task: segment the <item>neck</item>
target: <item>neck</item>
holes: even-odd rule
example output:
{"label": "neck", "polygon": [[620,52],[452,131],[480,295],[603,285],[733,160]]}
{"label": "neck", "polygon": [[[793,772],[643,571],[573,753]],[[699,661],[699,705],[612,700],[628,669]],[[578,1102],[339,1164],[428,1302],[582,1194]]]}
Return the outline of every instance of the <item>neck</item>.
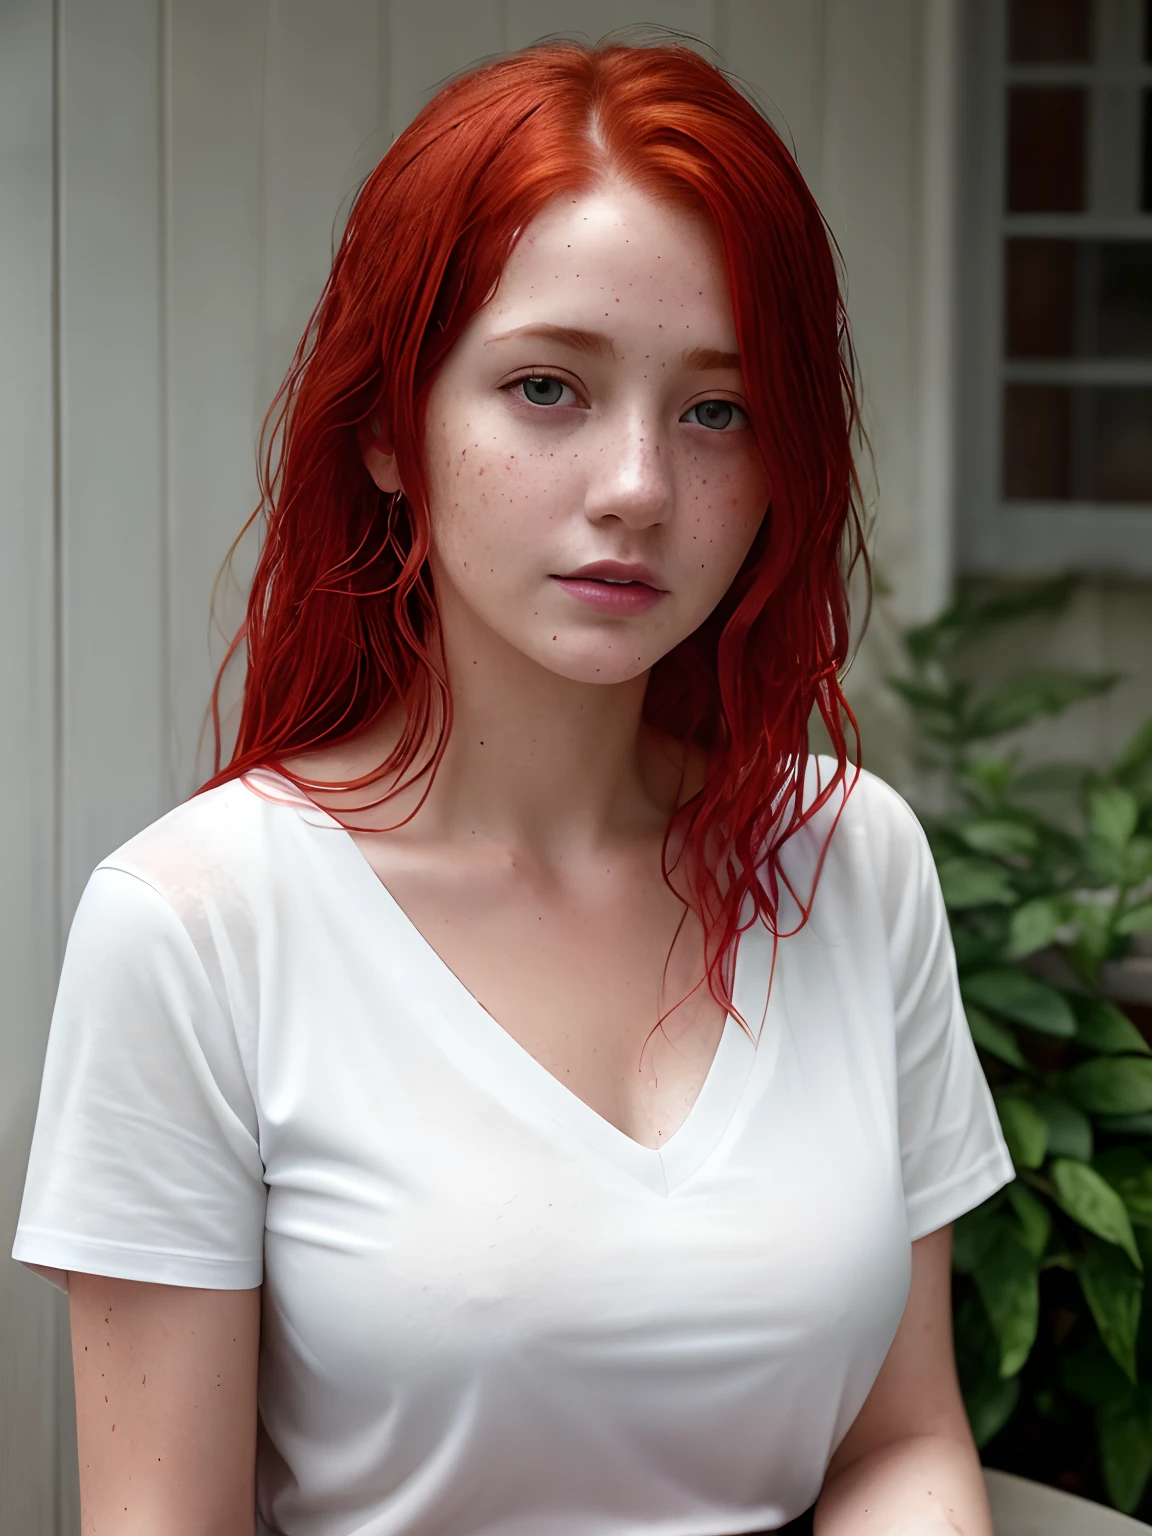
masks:
{"label": "neck", "polygon": [[[685,751],[645,727],[641,719],[648,672],[619,683],[602,685],[569,679],[540,665],[466,614],[451,614],[444,624],[442,663],[451,689],[454,722],[431,787],[426,776],[385,803],[354,818],[350,807],[366,805],[392,786],[388,779],[350,796],[316,796],[347,820],[367,827],[392,826],[411,815],[404,832],[437,842],[491,842],[510,848],[544,866],[554,866],[570,855],[662,835],[673,809],[698,786],[684,782]],[[403,719],[396,709],[352,743],[360,773],[382,763],[399,738]],[[429,761],[427,749],[417,761]]]}

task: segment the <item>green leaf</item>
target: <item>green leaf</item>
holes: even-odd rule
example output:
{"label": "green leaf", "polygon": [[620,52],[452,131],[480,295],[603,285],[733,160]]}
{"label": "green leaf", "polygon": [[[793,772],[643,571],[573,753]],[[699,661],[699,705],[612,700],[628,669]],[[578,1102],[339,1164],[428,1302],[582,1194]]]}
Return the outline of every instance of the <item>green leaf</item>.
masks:
{"label": "green leaf", "polygon": [[954,830],[964,843],[976,853],[993,856],[1028,854],[1037,848],[1038,838],[1035,829],[1026,822],[1003,819],[986,819],[982,818],[955,824]]}
{"label": "green leaf", "polygon": [[953,1225],[952,1244],[952,1267],[962,1273],[971,1274],[987,1252],[997,1233],[1005,1224],[1003,1218],[989,1209],[988,1205],[982,1205],[958,1217]]}
{"label": "green leaf", "polygon": [[1134,836],[1129,843],[1124,856],[1124,883],[1130,886],[1136,886],[1152,877],[1152,837]]}
{"label": "green leaf", "polygon": [[1028,617],[1057,614],[1065,609],[1076,587],[1075,578],[1060,577],[1052,581],[1007,583],[999,579],[989,580],[977,577],[965,580],[960,586],[956,600],[940,621],[957,635],[957,647],[991,631]]}
{"label": "green leaf", "polygon": [[1114,1004],[1103,998],[1080,996],[1073,999],[1073,1007],[1077,1017],[1077,1041],[1090,1049],[1105,1054],[1152,1054],[1152,1051],[1131,1019]]}
{"label": "green leaf", "polygon": [[1090,1113],[1116,1115],[1135,1115],[1152,1111],[1152,1059],[1145,1057],[1103,1057],[1078,1064],[1063,1075],[1064,1086],[1075,1102]]}
{"label": "green leaf", "polygon": [[1016,960],[1047,947],[1052,943],[1067,914],[1067,904],[1052,897],[1039,897],[1026,902],[1016,909],[1011,918],[1009,952]]}
{"label": "green leaf", "polygon": [[986,804],[1000,802],[1012,778],[1018,755],[1014,753],[1007,756],[985,754],[969,759],[959,770],[962,777],[977,793],[977,799]]}
{"label": "green leaf", "polygon": [[1007,1186],[1008,1199],[1023,1229],[1023,1240],[1034,1260],[1039,1261],[1043,1254],[1051,1233],[1052,1218],[1046,1205],[1024,1184],[1017,1180]]}
{"label": "green leaf", "polygon": [[1113,1358],[1132,1382],[1136,1380],[1136,1358],[1135,1351],[1143,1292],[1143,1275],[1132,1268],[1118,1247],[1086,1237],[1084,1251],[1079,1257],[1076,1268],[1081,1287],[1105,1345]]}
{"label": "green leaf", "polygon": [[949,712],[954,701],[958,697],[955,687],[938,687],[913,679],[893,676],[888,679],[890,687],[915,708]]}
{"label": "green leaf", "polygon": [[1055,1198],[1062,1210],[1086,1230],[1124,1250],[1138,1271],[1143,1267],[1128,1213],[1119,1194],[1092,1166],[1074,1159],[1053,1159],[1049,1169],[1055,1188]]}
{"label": "green leaf", "polygon": [[1126,847],[1136,829],[1139,817],[1139,807],[1134,795],[1119,786],[1109,785],[1094,790],[1089,794],[1087,819],[1090,834],[1109,849],[1119,851]]}
{"label": "green leaf", "polygon": [[1110,1183],[1117,1184],[1117,1180],[1128,1180],[1141,1177],[1146,1169],[1150,1166],[1147,1157],[1135,1146],[1117,1146],[1101,1152],[1093,1159],[1093,1165]]}
{"label": "green leaf", "polygon": [[1062,993],[1016,968],[1004,967],[979,972],[965,979],[961,988],[964,999],[1041,1033],[1062,1038],[1071,1038],[1075,1034],[1076,1020],[1068,1001]]}
{"label": "green leaf", "polygon": [[1075,937],[1070,948],[1097,961],[1108,955],[1113,947],[1113,940],[1110,928],[1110,913],[1102,905],[1090,902],[1074,901],[1070,904],[1076,928]]}
{"label": "green leaf", "polygon": [[953,624],[959,622],[967,633],[976,625],[979,634],[1023,618],[1041,615],[1053,616],[1064,611],[1079,585],[1078,577],[1063,575],[1038,581],[1006,582],[999,578],[968,577],[962,581],[957,598],[949,612],[953,617]]}
{"label": "green leaf", "polygon": [[1048,1127],[1048,1149],[1050,1157],[1069,1157],[1085,1162],[1091,1161],[1094,1141],[1091,1123],[1083,1112],[1060,1095],[1052,1093],[1033,1093],[1030,1098],[1044,1117]]}
{"label": "green leaf", "polygon": [[[1129,848],[1118,849],[1111,844],[1090,836],[1085,843],[1083,851],[1085,866],[1096,886],[1116,886],[1128,884]],[[1111,937],[1111,910],[1107,907],[1101,907],[1109,938]]]}
{"label": "green leaf", "polygon": [[1152,1164],[1134,1146],[1120,1146],[1101,1152],[1094,1160],[1093,1166],[1119,1194],[1133,1223],[1152,1228]]}
{"label": "green leaf", "polygon": [[979,581],[965,582],[955,600],[936,619],[905,632],[904,642],[909,654],[919,665],[949,660],[958,652],[991,629],[1033,615],[1059,613],[1066,607],[1075,586],[1075,579],[1063,577],[1053,581],[1006,584],[998,581],[989,586]]}
{"label": "green leaf", "polygon": [[1152,1111],[1140,1114],[1113,1116],[1098,1116],[1098,1122],[1101,1130],[1111,1135],[1130,1135],[1147,1136],[1152,1135]]}
{"label": "green leaf", "polygon": [[1122,750],[1113,767],[1112,772],[1117,779],[1127,779],[1137,774],[1140,769],[1152,763],[1152,716],[1150,716],[1136,731]]}
{"label": "green leaf", "polygon": [[1036,1335],[1039,1313],[1039,1289],[1036,1263],[1020,1235],[1012,1228],[1001,1226],[972,1274],[999,1346],[999,1372],[1002,1379],[1015,1376],[1027,1359]]}
{"label": "green leaf", "polygon": [[1110,1500],[1121,1511],[1131,1515],[1139,1504],[1152,1469],[1152,1388],[1145,1384],[1139,1387],[1127,1404],[1113,1403],[1098,1411],[1097,1422],[1103,1480]]}
{"label": "green leaf", "polygon": [[953,910],[964,910],[983,905],[1014,905],[1017,899],[1006,868],[992,861],[980,858],[953,857],[940,860],[938,872],[946,906]]}
{"label": "green leaf", "polygon": [[1006,1380],[995,1377],[985,1378],[964,1394],[964,1402],[973,1438],[978,1449],[982,1449],[1006,1425],[1017,1405],[1020,1392],[1020,1380],[1017,1375]]}
{"label": "green leaf", "polygon": [[1104,1344],[1097,1331],[1087,1337],[1082,1345],[1073,1353],[1060,1355],[1058,1367],[1061,1384],[1077,1398],[1095,1408],[1103,1407],[1116,1402],[1128,1403],[1132,1395],[1132,1383]]}
{"label": "green leaf", "polygon": [[1037,670],[1016,675],[1001,683],[976,704],[965,723],[964,734],[970,740],[987,739],[1021,727],[1039,716],[1058,716],[1074,703],[1109,691],[1120,679],[1120,674],[1094,674],[1066,671]]}
{"label": "green leaf", "polygon": [[1050,795],[1079,796],[1090,771],[1085,765],[1074,763],[1053,763],[1039,766],[1017,775],[1010,787],[1010,794],[1019,796]]}
{"label": "green leaf", "polygon": [[974,914],[953,915],[952,936],[960,975],[965,975],[1002,963],[1007,931],[1007,914],[1002,907],[984,907]]}
{"label": "green leaf", "polygon": [[1118,918],[1114,925],[1115,932],[1126,935],[1152,931],[1152,900],[1129,909]]}
{"label": "green leaf", "polygon": [[957,740],[960,732],[960,723],[969,689],[965,684],[951,684],[945,689],[939,689],[921,682],[902,678],[888,677],[888,687],[901,696],[914,713],[917,726],[921,733],[930,740],[951,744]]}
{"label": "green leaf", "polygon": [[1001,1096],[996,1101],[1001,1126],[1014,1163],[1018,1167],[1034,1169],[1040,1167],[1044,1160],[1048,1143],[1047,1123],[1033,1104],[1022,1098]]}
{"label": "green leaf", "polygon": [[970,1030],[975,1043],[990,1054],[1007,1063],[1023,1070],[1031,1070],[1015,1038],[1007,1027],[992,1019],[975,1005],[965,1007]]}

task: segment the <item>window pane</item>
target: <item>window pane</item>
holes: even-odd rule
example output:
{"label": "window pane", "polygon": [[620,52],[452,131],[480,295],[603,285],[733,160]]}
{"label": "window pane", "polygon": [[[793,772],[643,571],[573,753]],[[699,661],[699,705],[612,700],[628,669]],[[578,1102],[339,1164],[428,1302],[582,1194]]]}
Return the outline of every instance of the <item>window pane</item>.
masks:
{"label": "window pane", "polygon": [[1009,12],[1009,57],[1013,63],[1087,61],[1091,56],[1091,7],[1088,0],[1011,0]]}
{"label": "window pane", "polygon": [[1071,493],[1070,454],[1071,389],[1065,387],[1010,384],[1005,387],[1003,489],[1005,498],[1011,500],[1067,500]]}
{"label": "window pane", "polygon": [[1116,357],[1152,357],[1152,243],[1133,242],[1107,242],[1084,247],[1080,257],[1088,269],[1084,289],[1095,304],[1085,312],[1080,350],[1086,354]]}
{"label": "window pane", "polygon": [[1092,451],[1086,464],[1087,482],[1082,498],[1110,502],[1152,502],[1152,388],[1102,388],[1082,391],[1088,398],[1085,403]]}
{"label": "window pane", "polygon": [[1003,486],[1006,499],[1152,504],[1152,388],[1119,386],[1079,387],[1010,384],[1005,387]]}
{"label": "window pane", "polygon": [[1014,238],[1006,242],[1005,287],[1005,353],[1009,358],[1120,357],[1152,357],[1152,243],[1144,241],[1081,241]]}
{"label": "window pane", "polygon": [[1141,163],[1141,194],[1140,207],[1142,212],[1152,212],[1152,92],[1146,89],[1142,96]]}
{"label": "window pane", "polygon": [[1009,121],[1007,207],[1011,212],[1079,212],[1085,208],[1085,92],[1078,87],[1015,87],[1009,90]]}
{"label": "window pane", "polygon": [[1010,239],[1006,242],[1005,303],[1005,352],[1009,358],[1068,357],[1075,352],[1075,331],[1077,244],[1070,240]]}

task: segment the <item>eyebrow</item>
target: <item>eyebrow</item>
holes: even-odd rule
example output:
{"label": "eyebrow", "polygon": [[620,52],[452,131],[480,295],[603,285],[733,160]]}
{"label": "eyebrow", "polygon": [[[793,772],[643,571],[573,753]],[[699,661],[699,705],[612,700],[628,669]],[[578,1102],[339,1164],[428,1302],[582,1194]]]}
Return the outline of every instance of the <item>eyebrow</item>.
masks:
{"label": "eyebrow", "polygon": [[[611,355],[613,348],[611,338],[603,333],[549,324],[536,324],[521,327],[489,338],[485,345],[516,338],[533,338],[550,341],[592,355],[602,356]],[[696,348],[683,354],[683,361],[686,367],[695,371],[738,369],[742,367],[739,353],[707,348]]]}

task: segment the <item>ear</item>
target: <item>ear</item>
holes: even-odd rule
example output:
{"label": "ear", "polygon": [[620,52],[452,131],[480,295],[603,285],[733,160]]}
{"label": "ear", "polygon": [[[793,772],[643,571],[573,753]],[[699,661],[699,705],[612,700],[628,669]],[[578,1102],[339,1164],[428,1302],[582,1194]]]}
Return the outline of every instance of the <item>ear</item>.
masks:
{"label": "ear", "polygon": [[358,428],[358,439],[362,458],[369,475],[380,490],[387,493],[394,493],[402,489],[397,469],[396,456],[382,440],[378,421],[374,417]]}

